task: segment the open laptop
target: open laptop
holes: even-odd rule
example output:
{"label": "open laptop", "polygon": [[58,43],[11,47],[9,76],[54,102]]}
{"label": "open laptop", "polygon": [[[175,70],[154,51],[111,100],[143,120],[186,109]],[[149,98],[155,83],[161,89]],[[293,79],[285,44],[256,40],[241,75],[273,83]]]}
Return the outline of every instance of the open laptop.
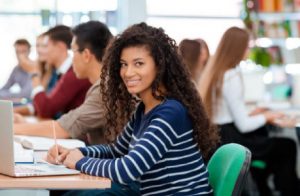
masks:
{"label": "open laptop", "polygon": [[68,175],[81,173],[76,170],[69,169],[62,165],[54,165],[43,163],[31,164],[15,164],[14,155],[14,145],[13,122],[13,103],[10,101],[6,101],[0,100],[0,173],[3,174],[16,177],[37,176],[61,175]]}

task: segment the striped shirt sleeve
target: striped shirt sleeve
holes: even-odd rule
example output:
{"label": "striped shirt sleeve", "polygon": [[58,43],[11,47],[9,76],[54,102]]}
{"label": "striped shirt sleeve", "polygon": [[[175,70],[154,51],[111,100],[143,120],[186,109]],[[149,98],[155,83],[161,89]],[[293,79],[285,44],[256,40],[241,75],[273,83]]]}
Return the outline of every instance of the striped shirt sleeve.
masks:
{"label": "striped shirt sleeve", "polygon": [[84,173],[91,175],[99,176],[103,176],[111,179],[115,182],[125,184],[130,182],[135,181],[153,166],[160,160],[162,159],[164,155],[177,141],[180,136],[173,127],[179,128],[172,123],[179,123],[181,116],[179,115],[172,115],[172,122],[165,120],[162,118],[156,118],[152,119],[141,138],[137,142],[129,153],[124,156],[120,158],[112,159],[99,159],[95,158],[85,157],[76,163],[76,169]]}
{"label": "striped shirt sleeve", "polygon": [[116,158],[124,155],[128,153],[128,150],[131,137],[133,131],[134,117],[133,117],[131,121],[127,123],[123,131],[117,138],[115,143],[106,145],[97,145],[80,148],[79,149],[83,154],[84,156],[98,158],[108,158],[106,159]]}

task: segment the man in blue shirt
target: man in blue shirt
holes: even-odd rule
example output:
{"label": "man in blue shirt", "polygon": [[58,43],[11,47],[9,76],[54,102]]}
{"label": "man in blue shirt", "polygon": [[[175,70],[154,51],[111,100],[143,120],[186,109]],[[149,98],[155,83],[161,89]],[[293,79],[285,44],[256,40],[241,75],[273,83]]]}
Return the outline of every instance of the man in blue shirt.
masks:
{"label": "man in blue shirt", "polygon": [[[18,60],[18,64],[13,70],[9,78],[6,83],[0,90],[0,99],[5,99],[24,98],[30,98],[31,90],[32,90],[30,74],[26,71],[23,69],[21,64],[29,61],[30,47],[31,47],[29,42],[25,39],[17,39],[14,44],[16,55]],[[13,92],[10,88],[15,85],[17,85],[21,88],[19,92]]]}

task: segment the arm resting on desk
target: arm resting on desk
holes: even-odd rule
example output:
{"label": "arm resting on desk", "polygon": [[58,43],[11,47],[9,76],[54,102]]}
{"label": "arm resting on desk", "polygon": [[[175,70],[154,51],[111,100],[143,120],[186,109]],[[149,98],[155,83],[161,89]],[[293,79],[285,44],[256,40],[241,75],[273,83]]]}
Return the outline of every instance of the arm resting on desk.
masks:
{"label": "arm resting on desk", "polygon": [[14,113],[17,113],[23,115],[30,115],[30,111],[27,105],[23,105],[23,106],[14,107]]}
{"label": "arm resting on desk", "polygon": [[[48,121],[44,121],[36,123],[28,123],[14,124],[14,134],[20,135],[37,136],[48,137],[53,138],[53,134],[52,121],[50,120],[46,120]],[[56,137],[62,139],[70,138],[70,136],[55,120],[56,132]]]}

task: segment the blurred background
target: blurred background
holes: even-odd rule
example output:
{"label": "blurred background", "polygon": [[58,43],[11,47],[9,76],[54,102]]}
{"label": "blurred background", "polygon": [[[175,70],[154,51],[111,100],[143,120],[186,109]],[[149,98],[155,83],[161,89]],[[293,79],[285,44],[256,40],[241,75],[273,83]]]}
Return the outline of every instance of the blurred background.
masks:
{"label": "blurred background", "polygon": [[[243,26],[243,22],[240,18],[240,14],[242,6],[242,0],[228,0],[224,1],[214,0],[166,0],[162,1],[158,0],[61,0],[0,0],[0,56],[1,60],[0,77],[0,87],[6,81],[13,67],[17,64],[13,44],[16,39],[21,38],[27,38],[34,47],[36,36],[49,28],[58,24],[64,24],[70,26],[75,26],[81,22],[85,22],[89,20],[98,20],[106,23],[114,34],[118,33],[127,27],[127,26],[136,22],[145,21],[154,26],[163,27],[169,35],[178,42],[185,38],[195,38],[200,37],[206,40],[211,50],[214,51],[221,35],[229,26]],[[36,54],[33,46],[31,56],[34,60]]]}
{"label": "blurred background", "polygon": [[165,0],[52,0],[0,0],[0,57],[1,61],[0,74],[0,87],[4,84],[13,68],[17,63],[13,45],[15,40],[21,38],[27,38],[32,46],[30,57],[36,59],[35,46],[36,36],[57,24],[64,24],[72,27],[82,22],[93,20],[98,20],[106,23],[115,35],[124,30],[127,26],[138,22],[145,21],[154,26],[164,28],[167,33],[179,43],[183,38],[201,38],[206,41],[211,52],[213,54],[223,32],[231,26],[246,27],[252,32],[250,59],[241,64],[245,74],[246,98],[249,102],[264,99],[276,99],[280,100],[288,98],[291,94],[293,75],[297,75],[300,71],[299,67],[300,57],[299,53],[300,43],[299,35],[300,31],[299,21],[300,17],[299,9],[300,5],[299,0],[267,0],[261,1],[253,0]]}

